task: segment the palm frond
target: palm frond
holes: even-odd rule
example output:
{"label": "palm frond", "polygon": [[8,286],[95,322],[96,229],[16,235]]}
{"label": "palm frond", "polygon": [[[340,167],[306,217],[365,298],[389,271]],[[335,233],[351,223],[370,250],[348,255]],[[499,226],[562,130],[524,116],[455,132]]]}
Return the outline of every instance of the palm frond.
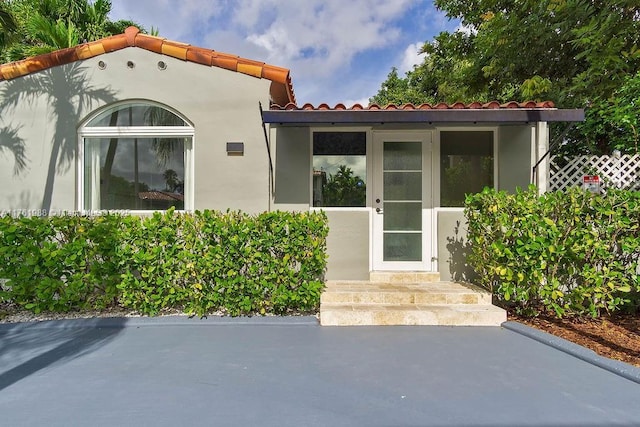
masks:
{"label": "palm frond", "polygon": [[0,153],[4,154],[7,152],[13,156],[14,160],[14,175],[17,175],[26,169],[27,163],[27,157],[25,151],[25,142],[19,135],[20,128],[12,127],[4,127],[0,129]]}

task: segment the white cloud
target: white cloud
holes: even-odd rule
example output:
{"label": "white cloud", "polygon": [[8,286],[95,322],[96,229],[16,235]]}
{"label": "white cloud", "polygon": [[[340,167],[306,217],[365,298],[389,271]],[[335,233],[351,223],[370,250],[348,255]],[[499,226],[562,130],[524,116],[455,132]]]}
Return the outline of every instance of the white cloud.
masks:
{"label": "white cloud", "polygon": [[[355,55],[365,50],[388,46],[400,37],[400,29],[391,23],[401,16],[411,0],[398,0],[391,2],[384,0],[351,0],[347,2],[340,0],[309,0],[294,2],[246,0],[235,10],[234,23],[244,27],[247,33],[246,41],[264,49],[268,61],[285,64],[315,75],[330,74],[338,68],[349,64]],[[261,20],[256,16],[267,16]]]}
{"label": "white cloud", "polygon": [[[298,103],[319,102],[337,103],[347,99],[363,101],[375,93],[394,63],[401,61],[400,69],[407,70],[420,61],[417,52],[422,43],[443,27],[438,27],[442,14],[433,8],[432,2],[423,0],[301,0],[295,1],[273,0],[112,0],[112,19],[130,19],[143,25],[148,30],[153,26],[160,29],[160,36],[289,68],[293,77]],[[402,57],[397,55],[406,47]]]}
{"label": "white cloud", "polygon": [[143,25],[149,32],[152,27],[159,29],[161,36],[176,40],[184,40],[196,34],[208,25],[209,20],[218,16],[223,12],[225,2],[221,0],[139,0],[134,1],[128,0],[112,0],[112,9],[111,18],[115,20],[122,19],[128,19]]}
{"label": "white cloud", "polygon": [[411,71],[415,65],[421,64],[424,59],[424,54],[419,53],[424,44],[424,41],[420,41],[410,44],[405,50],[401,63],[399,67],[399,74],[404,75],[407,71]]}
{"label": "white cloud", "polygon": [[455,32],[460,32],[464,34],[469,35],[476,34],[478,30],[471,26],[466,26],[461,23],[455,28]]}

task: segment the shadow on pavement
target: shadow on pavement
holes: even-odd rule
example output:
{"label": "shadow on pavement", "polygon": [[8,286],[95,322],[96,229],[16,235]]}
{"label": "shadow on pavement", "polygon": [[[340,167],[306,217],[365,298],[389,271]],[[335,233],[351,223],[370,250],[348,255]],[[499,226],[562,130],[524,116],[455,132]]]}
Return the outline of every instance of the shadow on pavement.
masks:
{"label": "shadow on pavement", "polygon": [[50,366],[77,358],[93,351],[109,342],[122,331],[127,321],[125,318],[112,318],[108,319],[94,319],[79,321],[66,321],[27,323],[4,324],[0,325],[0,391]]}

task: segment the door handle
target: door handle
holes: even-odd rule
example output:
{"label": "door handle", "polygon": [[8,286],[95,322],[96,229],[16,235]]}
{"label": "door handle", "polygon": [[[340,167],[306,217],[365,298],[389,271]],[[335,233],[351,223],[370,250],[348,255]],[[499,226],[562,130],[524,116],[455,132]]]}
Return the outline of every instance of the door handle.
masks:
{"label": "door handle", "polygon": [[376,213],[380,214],[384,213],[383,212],[382,208],[378,207],[374,210],[376,210]]}

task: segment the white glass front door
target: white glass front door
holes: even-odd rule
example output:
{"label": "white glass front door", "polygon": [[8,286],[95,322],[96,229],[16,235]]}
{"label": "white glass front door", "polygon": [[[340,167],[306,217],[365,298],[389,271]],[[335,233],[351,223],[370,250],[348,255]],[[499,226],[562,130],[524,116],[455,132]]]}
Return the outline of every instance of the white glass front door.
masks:
{"label": "white glass front door", "polygon": [[373,270],[408,270],[427,271],[431,270],[431,213],[432,209],[431,194],[431,132],[374,132],[373,240]]}

